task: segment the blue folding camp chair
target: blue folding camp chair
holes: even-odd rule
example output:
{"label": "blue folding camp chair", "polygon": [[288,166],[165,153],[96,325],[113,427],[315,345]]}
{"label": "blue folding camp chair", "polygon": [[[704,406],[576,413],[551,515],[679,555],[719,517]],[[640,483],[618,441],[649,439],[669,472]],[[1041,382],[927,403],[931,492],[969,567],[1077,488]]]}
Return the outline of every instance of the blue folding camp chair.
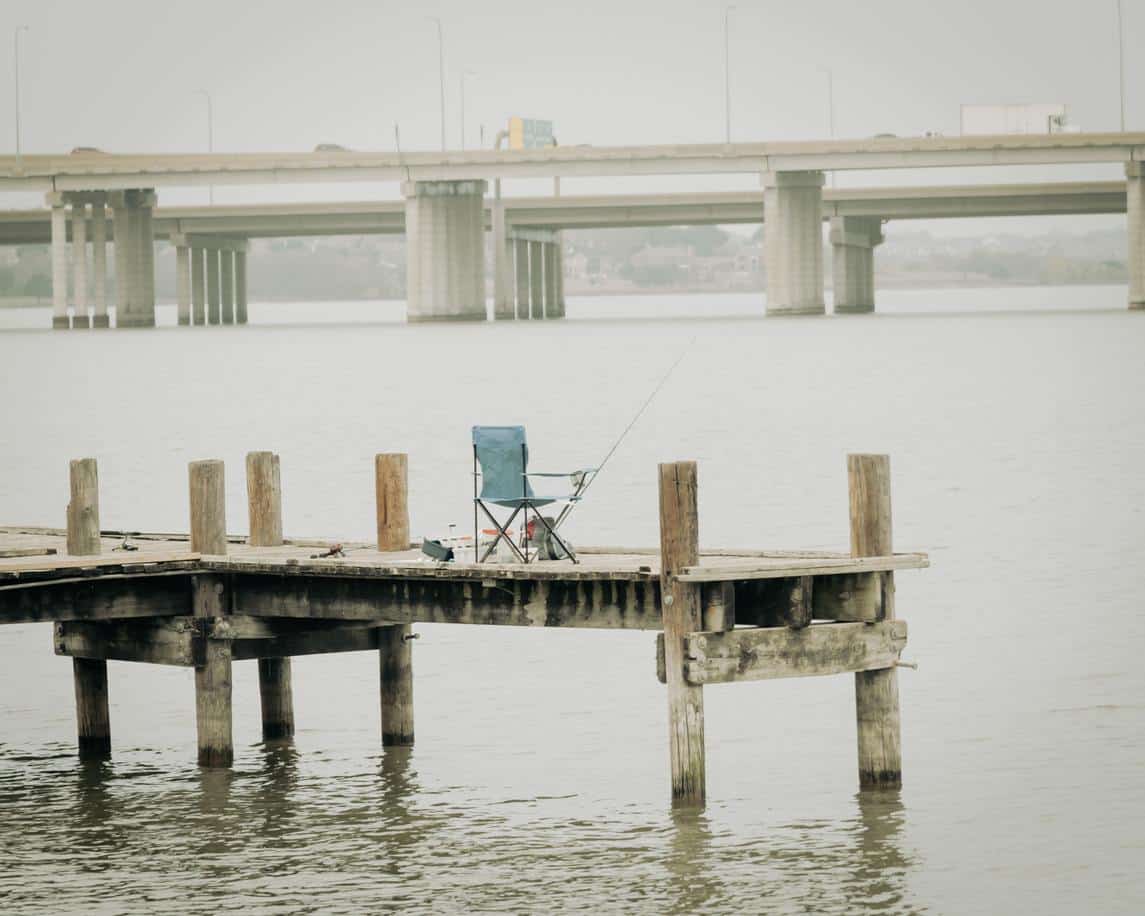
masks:
{"label": "blue folding camp chair", "polygon": [[[597,470],[591,468],[563,473],[528,472],[528,451],[524,426],[473,426],[472,431],[474,467],[474,556],[477,563],[485,562],[502,540],[506,541],[516,558],[523,563],[530,562],[528,537],[522,539],[523,551],[512,539],[509,529],[519,513],[524,513],[522,527],[527,532],[530,509],[551,538],[558,558],[565,556],[578,563],[574,551],[557,533],[557,529],[580,499]],[[537,496],[529,480],[536,477],[569,478],[573,491],[561,496]],[[481,552],[478,543],[478,513],[482,511],[498,532],[492,541]],[[563,509],[552,523],[538,511],[542,507],[563,503]],[[490,505],[512,510],[507,520],[501,524],[490,509]]]}

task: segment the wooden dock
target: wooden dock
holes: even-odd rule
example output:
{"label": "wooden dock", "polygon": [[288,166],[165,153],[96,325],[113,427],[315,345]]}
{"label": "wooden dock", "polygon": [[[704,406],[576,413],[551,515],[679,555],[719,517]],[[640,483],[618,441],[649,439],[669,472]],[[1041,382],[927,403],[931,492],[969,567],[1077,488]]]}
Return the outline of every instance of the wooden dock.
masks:
{"label": "wooden dock", "polygon": [[55,652],[74,658],[79,753],[100,758],[111,752],[106,662],[119,660],[195,668],[199,761],[204,767],[232,764],[231,666],[234,661],[258,659],[264,739],[289,738],[294,730],[290,658],[295,655],[370,650],[379,653],[383,745],[411,744],[414,739],[412,625],[426,623],[658,630],[656,673],[668,692],[673,799],[692,804],[704,801],[703,687],[710,684],[854,672],[856,684],[860,786],[897,786],[902,782],[896,666],[906,641],[906,623],[894,616],[894,572],[928,566],[925,554],[891,552],[889,459],[857,454],[848,458],[852,551],[699,550],[696,465],[689,462],[660,465],[660,549],[580,548],[580,564],[558,561],[517,564],[431,561],[410,543],[405,455],[376,456],[378,539],[367,544],[283,538],[278,456],[257,451],[246,462],[251,536],[226,536],[222,461],[190,464],[190,534],[101,532],[95,459],[73,461],[66,529],[0,527],[0,623],[53,622]]}

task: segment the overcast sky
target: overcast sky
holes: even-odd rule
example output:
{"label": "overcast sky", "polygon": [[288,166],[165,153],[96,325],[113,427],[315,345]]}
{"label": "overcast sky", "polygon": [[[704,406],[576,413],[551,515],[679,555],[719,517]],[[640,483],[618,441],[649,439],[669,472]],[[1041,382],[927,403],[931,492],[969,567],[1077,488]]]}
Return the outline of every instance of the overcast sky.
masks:
{"label": "overcast sky", "polygon": [[[603,145],[721,141],[724,133],[723,4],[677,0],[405,2],[199,0],[179,4],[140,0],[3,0],[0,16],[5,65],[0,76],[0,149],[15,151],[13,32],[18,24],[30,27],[21,37],[22,136],[24,152],[62,152],[82,144],[112,151],[190,152],[207,149],[204,89],[213,95],[216,151],[307,150],[324,141],[361,149],[393,149],[395,122],[406,149],[435,148],[440,142],[437,34],[429,15],[440,16],[445,35],[446,123],[450,147],[460,145],[459,78],[467,69],[467,145],[476,147],[482,123],[487,145],[512,114],[553,119],[559,142]],[[811,139],[828,136],[827,66],[834,72],[836,135],[958,133],[960,103],[1065,102],[1073,121],[1089,131],[1118,128],[1116,0],[974,0],[937,4],[913,0],[740,0],[731,14],[730,42],[733,140]],[[1117,177],[1117,169],[1041,170],[842,176],[839,184],[1027,180],[1038,178]],[[1131,52],[1126,60],[1127,126],[1145,129],[1145,64]],[[1145,0],[1124,0],[1126,49],[1145,47]],[[391,196],[395,189],[326,188],[276,196]],[[689,187],[755,187],[758,182],[748,177],[685,181]],[[571,184],[568,192],[622,188]],[[246,192],[226,189],[221,199],[238,199]],[[517,194],[538,190],[524,182]]]}

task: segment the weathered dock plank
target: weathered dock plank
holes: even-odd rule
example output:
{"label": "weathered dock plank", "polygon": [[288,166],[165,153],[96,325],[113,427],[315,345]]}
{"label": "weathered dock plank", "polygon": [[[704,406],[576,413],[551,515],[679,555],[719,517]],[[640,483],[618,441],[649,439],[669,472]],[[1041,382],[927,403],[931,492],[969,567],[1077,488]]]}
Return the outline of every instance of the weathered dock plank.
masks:
{"label": "weathered dock plank", "polygon": [[740,629],[728,632],[706,632],[692,635],[685,643],[684,677],[691,684],[711,684],[837,674],[893,668],[906,644],[907,622],[896,620],[872,624],[856,623],[822,623],[799,629],[785,627]]}

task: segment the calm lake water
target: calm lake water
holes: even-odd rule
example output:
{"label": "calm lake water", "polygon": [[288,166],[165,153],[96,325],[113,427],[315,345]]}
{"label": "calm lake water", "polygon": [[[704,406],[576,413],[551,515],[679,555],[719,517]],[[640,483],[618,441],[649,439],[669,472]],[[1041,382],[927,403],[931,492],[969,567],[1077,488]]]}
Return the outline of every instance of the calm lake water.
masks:
{"label": "calm lake water", "polygon": [[373,523],[372,454],[409,452],[413,532],[436,534],[471,517],[469,427],[475,423],[526,423],[536,466],[551,470],[597,462],[677,355],[687,355],[569,524],[575,543],[656,544],[656,462],[698,459],[702,542],[707,546],[847,547],[846,452],[885,451],[892,455],[896,548],[930,550],[933,569],[898,575],[898,611],[912,628],[905,656],[921,669],[900,671],[905,786],[901,793],[858,794],[852,677],[716,686],[706,691],[709,807],[702,813],[674,814],[669,803],[666,697],[655,677],[654,634],[422,626],[415,648],[417,747],[383,752],[379,744],[376,654],[299,658],[293,667],[298,738],[284,747],[260,743],[255,664],[235,665],[235,769],[216,773],[196,768],[192,672],[113,662],[110,677],[114,761],[85,767],[75,759],[71,661],[53,656],[48,625],[0,627],[0,910],[6,913],[540,911],[908,913],[1145,912],[1145,474],[1145,314],[1126,312],[1124,288],[881,292],[879,316],[764,321],[758,296],[571,300],[567,322],[406,327],[397,304],[253,305],[251,326],[102,333],[52,333],[44,311],[1,313],[0,523],[63,525],[69,458],[98,457],[104,527],[187,530],[186,462],[203,457],[226,459],[230,530],[246,531],[243,454],[257,448],[281,453],[286,533],[369,539]]}

